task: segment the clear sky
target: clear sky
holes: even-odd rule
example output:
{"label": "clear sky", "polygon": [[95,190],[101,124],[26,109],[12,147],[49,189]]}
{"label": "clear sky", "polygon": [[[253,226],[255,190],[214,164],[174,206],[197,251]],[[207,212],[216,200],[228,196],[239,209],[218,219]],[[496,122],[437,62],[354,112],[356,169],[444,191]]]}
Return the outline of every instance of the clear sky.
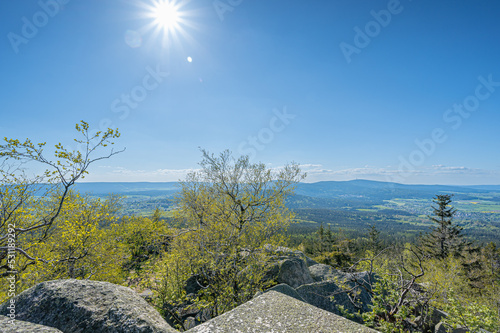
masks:
{"label": "clear sky", "polygon": [[197,0],[173,2],[178,15],[155,13],[154,0],[4,0],[0,4],[0,27],[1,43],[0,136],[71,144],[75,123],[85,119],[93,128],[118,127],[122,135],[116,145],[127,148],[125,152],[91,167],[87,181],[176,181],[200,162],[199,146],[215,153],[227,149],[278,168],[291,160],[302,164],[309,175],[306,181],[368,179],[406,183],[451,184],[500,184],[500,2],[495,0],[475,1],[437,0],[309,0]]}

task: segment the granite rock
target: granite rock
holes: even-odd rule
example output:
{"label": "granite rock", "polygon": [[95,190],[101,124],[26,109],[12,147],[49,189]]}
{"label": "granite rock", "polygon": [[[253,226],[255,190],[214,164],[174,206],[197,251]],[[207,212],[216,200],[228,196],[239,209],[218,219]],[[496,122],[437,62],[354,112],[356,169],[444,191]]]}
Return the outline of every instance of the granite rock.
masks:
{"label": "granite rock", "polygon": [[18,320],[17,319],[12,322],[10,318],[4,316],[0,316],[0,333],[27,333],[25,332],[33,333],[64,333],[56,328],[35,324],[29,322]]}
{"label": "granite rock", "polygon": [[[54,327],[64,332],[79,333],[102,333],[106,332],[143,333],[177,332],[165,322],[158,312],[141,297],[131,289],[106,282],[70,279],[43,282],[21,293],[14,298],[16,306],[16,319],[47,326]],[[0,305],[0,315],[6,315],[8,310],[7,303]]]}
{"label": "granite rock", "polygon": [[308,304],[279,292],[273,291],[269,291],[249,301],[226,313],[187,331],[189,333],[304,333],[308,332],[321,333],[337,333],[356,332],[363,333],[378,332],[374,330]]}

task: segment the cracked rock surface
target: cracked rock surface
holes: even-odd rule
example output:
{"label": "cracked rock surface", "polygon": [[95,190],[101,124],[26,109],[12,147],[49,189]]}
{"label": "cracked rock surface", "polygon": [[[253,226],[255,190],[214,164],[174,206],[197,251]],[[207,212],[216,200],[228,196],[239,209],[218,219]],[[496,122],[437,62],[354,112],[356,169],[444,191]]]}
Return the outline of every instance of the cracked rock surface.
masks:
{"label": "cracked rock surface", "polygon": [[[32,323],[53,327],[68,333],[102,333],[106,332],[121,333],[171,333],[178,332],[168,325],[158,312],[141,297],[131,289],[106,282],[70,279],[43,282],[23,292],[14,298],[16,306],[16,319]],[[0,315],[6,315],[8,302],[0,305]]]}
{"label": "cracked rock surface", "polygon": [[323,310],[276,291],[269,291],[249,301],[226,313],[187,331],[189,333],[283,333],[304,333],[308,332],[323,333],[349,333],[353,332],[366,333],[375,333],[377,331],[356,323],[334,314]]}
{"label": "cracked rock surface", "polygon": [[18,320],[14,320],[13,325],[10,318],[4,316],[0,316],[0,332],[4,333],[28,333],[26,332],[35,333],[64,333],[59,330],[55,328]]}

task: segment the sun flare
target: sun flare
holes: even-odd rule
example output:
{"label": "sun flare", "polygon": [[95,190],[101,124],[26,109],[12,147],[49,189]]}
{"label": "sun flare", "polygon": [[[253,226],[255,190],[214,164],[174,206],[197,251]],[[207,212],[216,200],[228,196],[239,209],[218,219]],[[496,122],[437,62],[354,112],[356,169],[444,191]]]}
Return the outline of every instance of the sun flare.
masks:
{"label": "sun flare", "polygon": [[187,30],[195,28],[197,25],[191,20],[195,15],[192,10],[185,8],[190,0],[147,0],[137,3],[141,8],[140,17],[144,20],[145,24],[140,30],[141,35],[145,35],[149,32],[152,41],[156,39],[160,41],[162,46],[166,48],[190,38]]}
{"label": "sun flare", "polygon": [[160,0],[155,4],[153,13],[154,21],[155,25],[156,25],[162,29],[167,31],[174,30],[177,28],[179,21],[179,13],[175,5],[167,0]]}

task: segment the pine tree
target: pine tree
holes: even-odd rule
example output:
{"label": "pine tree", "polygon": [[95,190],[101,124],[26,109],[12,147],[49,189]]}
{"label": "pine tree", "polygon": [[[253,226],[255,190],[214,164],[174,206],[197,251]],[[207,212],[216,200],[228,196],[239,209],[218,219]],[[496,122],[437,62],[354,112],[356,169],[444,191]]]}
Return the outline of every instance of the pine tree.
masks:
{"label": "pine tree", "polygon": [[382,242],[380,239],[380,232],[376,227],[374,223],[370,228],[370,229],[368,233],[368,246],[369,250],[373,251],[374,255],[375,254],[382,250]]}
{"label": "pine tree", "polygon": [[433,228],[431,232],[423,235],[420,240],[422,246],[423,252],[432,258],[445,259],[448,255],[461,256],[462,252],[470,243],[463,239],[463,235],[461,232],[463,228],[453,223],[453,220],[456,210],[451,204],[451,195],[436,195],[433,201],[438,206],[433,206],[433,216],[429,216],[430,220],[438,225],[434,228]]}
{"label": "pine tree", "polygon": [[327,251],[332,251],[335,246],[335,241],[334,236],[331,230],[331,226],[329,223],[328,228],[329,229],[326,229],[324,237],[325,239],[324,241],[326,244]]}
{"label": "pine tree", "polygon": [[162,212],[161,211],[158,207],[156,207],[151,218],[155,223],[159,222],[161,219]]}

